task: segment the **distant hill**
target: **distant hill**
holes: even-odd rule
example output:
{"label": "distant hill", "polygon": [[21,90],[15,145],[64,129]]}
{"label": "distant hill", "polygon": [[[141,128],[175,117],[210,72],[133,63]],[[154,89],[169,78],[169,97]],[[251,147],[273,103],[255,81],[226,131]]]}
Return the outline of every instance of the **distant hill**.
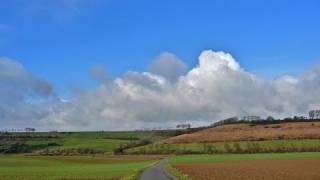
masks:
{"label": "distant hill", "polygon": [[254,124],[248,123],[232,124],[228,124],[210,128],[206,129],[193,133],[189,134],[185,134],[167,139],[165,142],[171,144],[187,143],[206,142],[214,142],[237,141],[251,141],[268,140],[291,139],[320,139],[320,122],[285,122],[287,123],[271,124]]}
{"label": "distant hill", "polygon": [[0,132],[0,154],[30,153],[34,153],[42,155],[71,155],[102,154],[120,153],[125,149],[149,144],[182,134],[195,132],[202,129],[200,128],[194,128],[192,129],[170,130],[138,131],[134,131],[110,132],[106,131],[88,132]]}

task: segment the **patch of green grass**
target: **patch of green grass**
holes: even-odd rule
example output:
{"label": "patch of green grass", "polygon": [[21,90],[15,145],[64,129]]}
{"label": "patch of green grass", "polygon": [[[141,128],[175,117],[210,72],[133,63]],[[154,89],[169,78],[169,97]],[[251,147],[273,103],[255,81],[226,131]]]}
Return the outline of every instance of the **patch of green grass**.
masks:
{"label": "patch of green grass", "polygon": [[67,157],[23,156],[0,156],[0,180],[14,180],[21,179],[36,180],[40,179],[45,180],[72,179],[107,179],[116,178],[116,179],[128,176],[137,172],[155,161],[154,160],[139,158],[141,159],[134,158],[134,159],[127,157],[123,158],[111,157],[113,158],[103,157],[79,157],[75,156],[71,157]]}
{"label": "patch of green grass", "polygon": [[142,136],[143,132],[76,132],[78,133],[73,133],[69,134],[62,138],[63,142],[63,146],[61,147],[56,147],[59,148],[67,149],[74,148],[87,148],[108,152],[110,152],[115,148],[122,144],[128,143],[130,141],[129,138],[133,140],[138,139]]}
{"label": "patch of green grass", "polygon": [[124,177],[119,180],[138,180],[139,176],[143,173],[143,171],[149,167],[153,166],[153,165],[157,163],[155,162],[151,164],[150,164],[142,169],[136,170],[131,174]]}
{"label": "patch of green grass", "polygon": [[204,162],[204,163],[208,162],[212,162],[233,161],[254,160],[259,160],[280,159],[285,159],[306,158],[320,158],[320,153],[318,152],[306,152],[302,153],[275,153],[255,154],[234,154],[214,155],[190,155],[172,156],[169,158],[169,162],[173,164],[194,163]]}

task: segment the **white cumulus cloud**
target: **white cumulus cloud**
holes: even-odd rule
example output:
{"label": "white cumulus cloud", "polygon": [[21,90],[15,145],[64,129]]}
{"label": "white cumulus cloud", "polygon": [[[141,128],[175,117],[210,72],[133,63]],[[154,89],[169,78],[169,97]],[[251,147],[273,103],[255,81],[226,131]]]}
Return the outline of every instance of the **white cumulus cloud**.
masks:
{"label": "white cumulus cloud", "polygon": [[183,62],[182,60],[181,60],[175,55],[171,53],[166,52],[161,54],[160,54],[152,63],[149,68],[149,70],[151,73],[159,75],[165,77],[167,80],[172,81],[176,81],[180,76],[184,75],[187,71],[187,67]]}
{"label": "white cumulus cloud", "polygon": [[[147,72],[135,72],[131,71],[113,80],[104,81],[94,89],[76,92],[68,101],[55,100],[47,101],[42,111],[47,112],[37,120],[44,126],[49,124],[51,128],[67,130],[134,129],[149,127],[171,127],[178,123],[189,122],[195,125],[210,124],[221,119],[236,116],[253,115],[283,117],[295,115],[305,115],[310,108],[319,108],[320,102],[320,66],[306,71],[298,77],[288,76],[283,76],[273,80],[267,80],[259,77],[247,71],[228,53],[208,50],[200,54],[197,66],[188,71],[183,62],[173,54],[167,53],[162,54],[152,63]],[[95,67],[92,71],[94,77],[105,77],[105,70]],[[10,116],[1,110],[2,115]],[[27,83],[29,87],[33,87],[32,83]],[[43,87],[38,85],[34,87]]]}

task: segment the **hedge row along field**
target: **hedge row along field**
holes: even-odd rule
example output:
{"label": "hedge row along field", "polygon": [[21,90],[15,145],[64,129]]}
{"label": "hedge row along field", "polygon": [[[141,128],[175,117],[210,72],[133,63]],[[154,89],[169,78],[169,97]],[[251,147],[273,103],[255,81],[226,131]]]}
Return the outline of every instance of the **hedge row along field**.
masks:
{"label": "hedge row along field", "polygon": [[244,153],[242,154],[251,153],[266,153],[289,152],[320,152],[320,139],[303,139],[301,140],[281,140],[259,141],[251,141],[229,142],[205,143],[197,143],[175,144],[170,144],[158,143],[152,144],[145,146],[133,148],[126,151],[125,152],[129,154],[213,154],[236,153]]}

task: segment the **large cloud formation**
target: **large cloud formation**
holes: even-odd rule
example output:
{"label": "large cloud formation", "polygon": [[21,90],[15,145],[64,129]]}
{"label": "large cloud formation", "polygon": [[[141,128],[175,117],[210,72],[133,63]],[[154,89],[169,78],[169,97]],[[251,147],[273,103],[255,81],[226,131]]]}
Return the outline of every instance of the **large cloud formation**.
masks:
{"label": "large cloud formation", "polygon": [[[129,72],[122,76],[113,80],[103,81],[94,89],[74,93],[71,99],[67,101],[56,100],[48,102],[43,106],[45,115],[38,118],[42,125],[49,124],[53,128],[68,130],[80,130],[92,129],[96,130],[137,129],[152,127],[172,127],[178,123],[190,122],[194,125],[209,124],[221,119],[233,116],[251,115],[284,117],[295,115],[305,115],[309,109],[320,107],[320,66],[307,71],[298,77],[284,76],[274,80],[262,79],[251,73],[244,70],[234,58],[228,53],[208,50],[201,53],[198,65],[187,72],[185,64],[174,55],[167,53],[161,55],[156,59],[147,72]],[[0,108],[0,114],[6,114],[5,121],[14,119]],[[99,76],[103,70],[95,67],[93,75]]]}

